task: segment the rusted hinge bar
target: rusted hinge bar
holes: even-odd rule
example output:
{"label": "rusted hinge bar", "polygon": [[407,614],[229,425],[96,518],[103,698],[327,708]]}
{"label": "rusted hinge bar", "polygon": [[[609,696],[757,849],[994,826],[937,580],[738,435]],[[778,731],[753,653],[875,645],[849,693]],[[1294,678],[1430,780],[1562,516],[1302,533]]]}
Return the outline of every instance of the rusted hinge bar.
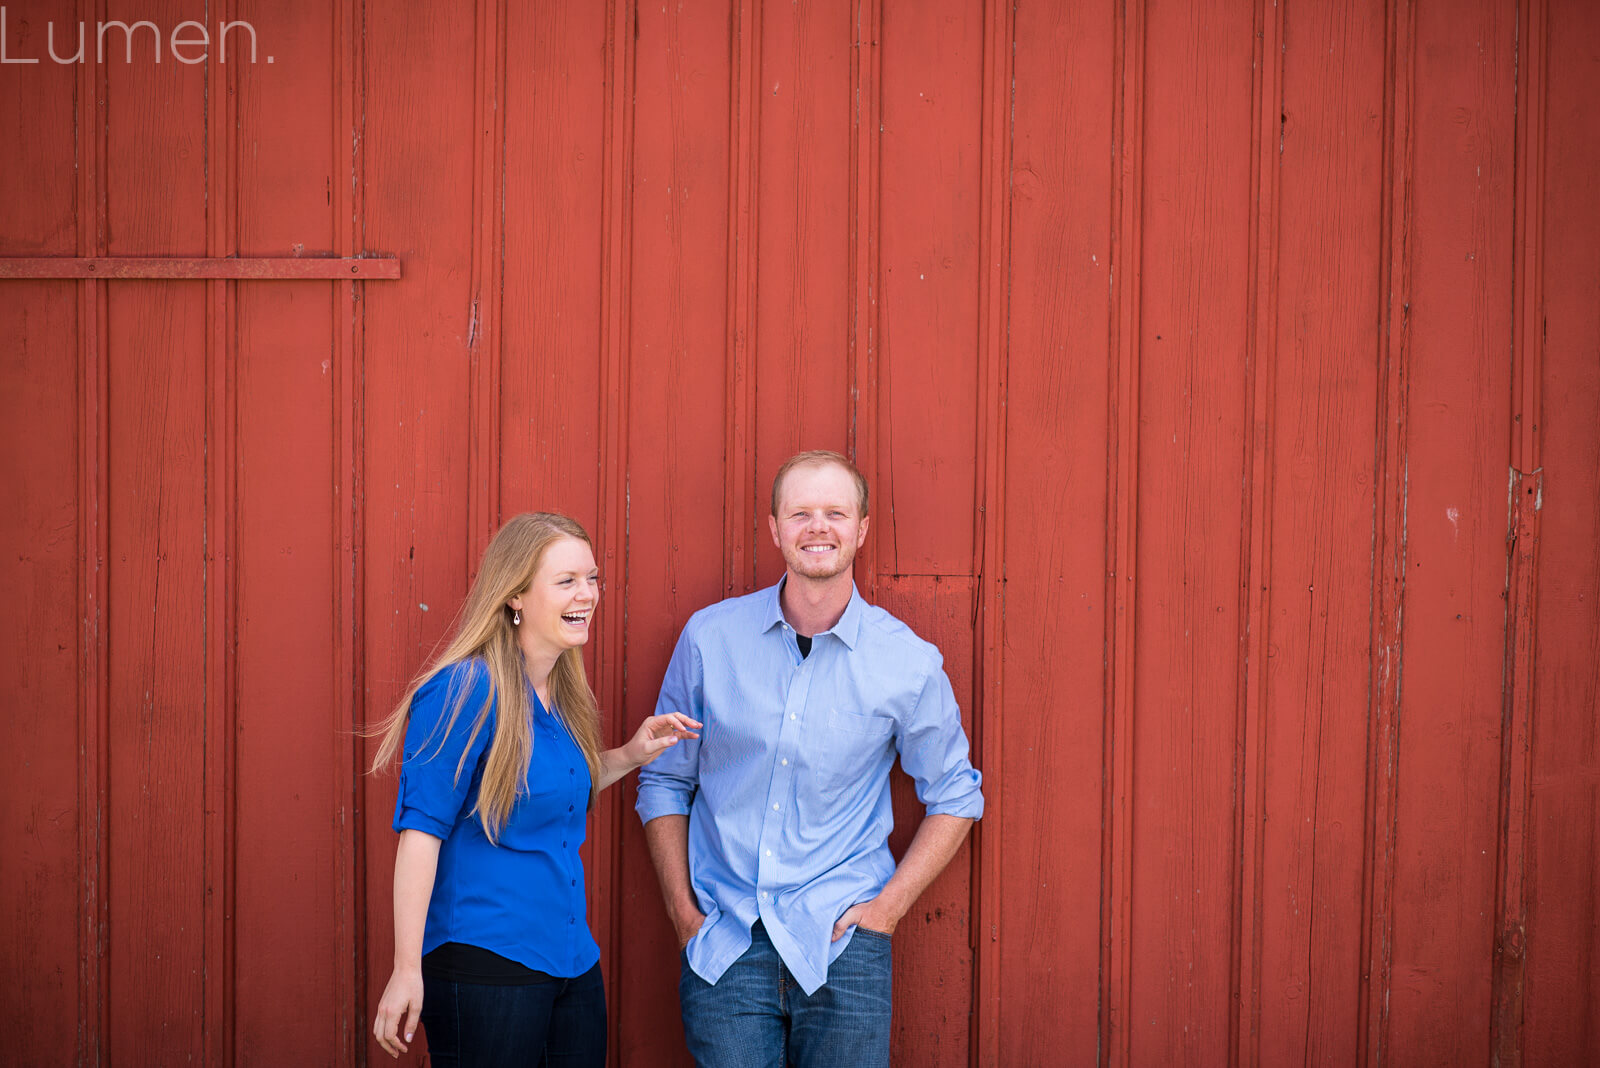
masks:
{"label": "rusted hinge bar", "polygon": [[397,257],[351,257],[257,258],[34,257],[28,258],[0,258],[0,279],[172,279],[311,280],[332,279],[395,280],[400,278],[400,265]]}

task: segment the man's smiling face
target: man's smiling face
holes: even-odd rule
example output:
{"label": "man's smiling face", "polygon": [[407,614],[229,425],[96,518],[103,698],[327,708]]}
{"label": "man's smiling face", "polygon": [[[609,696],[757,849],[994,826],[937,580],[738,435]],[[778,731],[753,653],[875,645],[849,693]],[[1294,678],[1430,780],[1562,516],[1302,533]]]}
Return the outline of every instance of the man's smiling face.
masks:
{"label": "man's smiling face", "polygon": [[867,532],[868,520],[862,516],[857,487],[849,472],[835,463],[797,466],[787,473],[780,488],[778,514],[768,519],[772,535],[793,577],[824,582],[848,572]]}

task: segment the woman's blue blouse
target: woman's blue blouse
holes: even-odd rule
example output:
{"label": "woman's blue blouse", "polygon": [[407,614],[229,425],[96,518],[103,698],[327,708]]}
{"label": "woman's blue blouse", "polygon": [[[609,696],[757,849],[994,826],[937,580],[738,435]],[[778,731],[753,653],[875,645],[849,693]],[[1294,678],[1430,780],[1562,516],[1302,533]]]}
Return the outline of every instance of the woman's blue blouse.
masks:
{"label": "woman's blue blouse", "polygon": [[[415,828],[443,840],[421,950],[425,954],[447,941],[461,942],[483,948],[555,977],[577,977],[599,960],[599,949],[587,926],[584,876],[578,850],[584,839],[591,778],[583,755],[558,718],[545,710],[529,686],[533,745],[525,792],[517,801],[495,844],[489,843],[475,808],[498,709],[491,708],[484,724],[468,743],[477,714],[491,691],[487,666],[480,659],[451,665],[436,674],[413,696],[393,825],[396,831]],[[464,688],[467,696],[447,736],[443,730]]]}

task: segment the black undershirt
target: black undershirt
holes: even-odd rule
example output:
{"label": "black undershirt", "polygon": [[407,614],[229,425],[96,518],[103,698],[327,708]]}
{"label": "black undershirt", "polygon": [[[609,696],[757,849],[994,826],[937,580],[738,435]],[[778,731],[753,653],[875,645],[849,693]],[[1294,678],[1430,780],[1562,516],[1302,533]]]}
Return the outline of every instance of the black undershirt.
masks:
{"label": "black undershirt", "polygon": [[442,944],[422,957],[422,967],[425,975],[436,980],[491,985],[524,985],[550,981],[554,978],[546,973],[528,968],[520,963],[478,946],[456,942],[448,942]]}
{"label": "black undershirt", "polygon": [[812,648],[813,638],[809,636],[800,635],[796,633],[796,640],[803,659],[807,657]]}

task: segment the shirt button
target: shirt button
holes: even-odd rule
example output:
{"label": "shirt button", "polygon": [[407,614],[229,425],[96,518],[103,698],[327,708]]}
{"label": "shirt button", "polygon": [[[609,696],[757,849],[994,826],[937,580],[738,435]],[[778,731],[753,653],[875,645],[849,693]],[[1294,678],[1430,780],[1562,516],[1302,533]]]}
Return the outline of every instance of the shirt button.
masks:
{"label": "shirt button", "polygon": [[780,809],[780,804],[774,803],[772,807],[775,811]]}
{"label": "shirt button", "polygon": [[563,840],[561,844],[563,848],[567,847],[567,841]]}
{"label": "shirt button", "polygon": [[782,758],[781,763],[783,766],[787,766],[789,762],[788,762],[787,758]]}
{"label": "shirt button", "polygon": [[574,811],[574,807],[573,805],[569,805],[568,810],[570,812]]}
{"label": "shirt button", "polygon": [[768,857],[772,857],[772,851],[769,849],[765,851],[765,855]]}
{"label": "shirt button", "polygon": [[575,918],[569,918],[569,925],[575,924]]}
{"label": "shirt button", "polygon": [[792,721],[796,719],[796,714],[792,713],[791,713],[789,717]]}
{"label": "shirt button", "polygon": [[575,887],[576,883],[576,879],[572,879],[574,880],[571,880],[571,885]]}

